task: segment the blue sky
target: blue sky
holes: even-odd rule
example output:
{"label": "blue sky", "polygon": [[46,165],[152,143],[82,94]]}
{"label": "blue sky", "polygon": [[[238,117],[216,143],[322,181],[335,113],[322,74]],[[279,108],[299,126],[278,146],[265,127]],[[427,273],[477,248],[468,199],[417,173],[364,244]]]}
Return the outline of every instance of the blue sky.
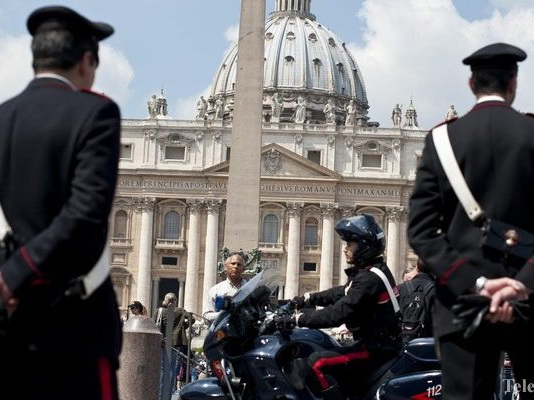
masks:
{"label": "blue sky", "polygon": [[[386,128],[391,126],[391,110],[396,103],[407,106],[412,98],[419,115],[419,125],[426,130],[443,119],[451,103],[461,114],[467,112],[474,101],[466,83],[470,73],[460,60],[487,43],[503,41],[515,44],[525,49],[530,56],[520,67],[519,90],[515,106],[522,111],[534,111],[534,97],[529,89],[534,83],[534,1],[524,0],[312,0],[311,10],[320,22],[334,32],[351,50],[363,74],[370,106],[369,116]],[[143,118],[147,117],[146,100],[163,88],[168,101],[170,117],[194,118],[196,101],[201,94],[207,93],[224,54],[237,39],[240,0],[63,0],[61,4],[71,7],[92,19],[108,22],[115,27],[117,33],[102,43],[101,58],[95,89],[104,92],[119,103],[124,118]],[[20,91],[32,76],[30,65],[29,38],[25,26],[27,15],[39,6],[59,3],[39,0],[1,0],[0,10],[0,100],[4,100]],[[267,0],[267,16],[274,8],[275,0]]]}

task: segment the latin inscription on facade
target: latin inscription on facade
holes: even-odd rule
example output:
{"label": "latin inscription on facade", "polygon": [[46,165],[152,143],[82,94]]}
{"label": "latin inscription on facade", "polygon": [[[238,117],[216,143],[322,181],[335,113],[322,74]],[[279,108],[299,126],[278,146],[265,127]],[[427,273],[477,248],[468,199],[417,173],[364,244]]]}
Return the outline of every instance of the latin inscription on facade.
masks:
{"label": "latin inscription on facade", "polygon": [[[337,185],[305,184],[263,183],[260,186],[260,193],[267,196],[270,194],[286,194],[292,196],[321,194],[338,196],[349,196],[371,198],[400,198],[402,191],[396,188],[385,188],[354,185]],[[198,180],[174,178],[170,179],[158,179],[150,178],[142,179],[138,178],[120,177],[118,181],[118,190],[124,192],[136,192],[140,191],[161,192],[171,192],[176,190],[194,192],[198,193],[218,191],[219,192],[226,192],[227,188],[227,181],[218,181]]]}
{"label": "latin inscription on facade", "polygon": [[159,190],[163,192],[176,189],[193,191],[226,190],[227,186],[226,182],[210,182],[202,180],[186,180],[174,179],[170,180],[152,179],[141,179],[119,178],[117,186],[119,190],[138,190],[140,189]]}

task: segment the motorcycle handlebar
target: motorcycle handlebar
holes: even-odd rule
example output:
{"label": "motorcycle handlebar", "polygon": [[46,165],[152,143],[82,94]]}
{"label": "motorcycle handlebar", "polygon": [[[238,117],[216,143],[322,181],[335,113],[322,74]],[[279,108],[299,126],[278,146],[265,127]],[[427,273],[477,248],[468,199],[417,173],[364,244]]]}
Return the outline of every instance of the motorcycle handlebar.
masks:
{"label": "motorcycle handlebar", "polygon": [[292,300],[284,300],[278,303],[283,303],[273,312],[267,313],[267,314],[260,327],[259,330],[260,335],[271,329],[277,329],[283,331],[291,330],[296,327],[296,322],[294,317],[294,313],[296,309],[296,303]]}
{"label": "motorcycle handlebar", "polygon": [[297,304],[293,300],[289,300],[284,304],[279,307],[276,311],[277,316],[278,315],[290,315],[294,313],[294,312],[297,308]]}

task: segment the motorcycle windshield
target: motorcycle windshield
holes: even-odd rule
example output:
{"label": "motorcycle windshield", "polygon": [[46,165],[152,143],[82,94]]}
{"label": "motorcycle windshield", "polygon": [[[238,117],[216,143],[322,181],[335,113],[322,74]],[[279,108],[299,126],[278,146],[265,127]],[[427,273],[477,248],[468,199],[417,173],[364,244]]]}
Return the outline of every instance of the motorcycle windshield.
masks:
{"label": "motorcycle windshield", "polygon": [[277,270],[273,268],[266,268],[252,278],[236,293],[232,300],[232,304],[235,309],[255,295],[261,287],[266,287],[270,294],[276,289],[279,284],[279,275]]}

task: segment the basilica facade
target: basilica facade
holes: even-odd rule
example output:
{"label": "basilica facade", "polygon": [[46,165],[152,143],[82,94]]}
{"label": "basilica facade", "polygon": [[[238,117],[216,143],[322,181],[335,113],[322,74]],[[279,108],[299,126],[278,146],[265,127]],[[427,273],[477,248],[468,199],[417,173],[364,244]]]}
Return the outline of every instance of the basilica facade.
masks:
{"label": "basilica facade", "polygon": [[[416,111],[411,102],[403,116],[398,106],[394,107],[386,128],[371,120],[363,76],[355,60],[343,43],[310,12],[311,0],[276,0],[276,8],[266,21],[260,192],[259,247],[262,253],[261,264],[278,269],[280,278],[278,296],[286,299],[305,292],[325,289],[345,282],[343,245],[332,228],[339,219],[360,213],[371,213],[385,230],[387,242],[386,259],[396,278],[400,279],[403,270],[416,261],[406,239],[407,207],[426,131],[418,129]],[[167,115],[167,102],[163,93],[148,100],[148,118],[123,120],[119,181],[110,223],[111,272],[122,312],[134,300],[140,300],[152,313],[166,292],[176,292],[181,306],[188,303],[191,312],[203,314],[208,289],[222,278],[216,273],[220,251],[224,245],[225,216],[229,162],[239,160],[240,154],[232,153],[232,126],[238,49],[236,45],[216,71],[210,95],[198,100],[195,120],[175,120]]]}

